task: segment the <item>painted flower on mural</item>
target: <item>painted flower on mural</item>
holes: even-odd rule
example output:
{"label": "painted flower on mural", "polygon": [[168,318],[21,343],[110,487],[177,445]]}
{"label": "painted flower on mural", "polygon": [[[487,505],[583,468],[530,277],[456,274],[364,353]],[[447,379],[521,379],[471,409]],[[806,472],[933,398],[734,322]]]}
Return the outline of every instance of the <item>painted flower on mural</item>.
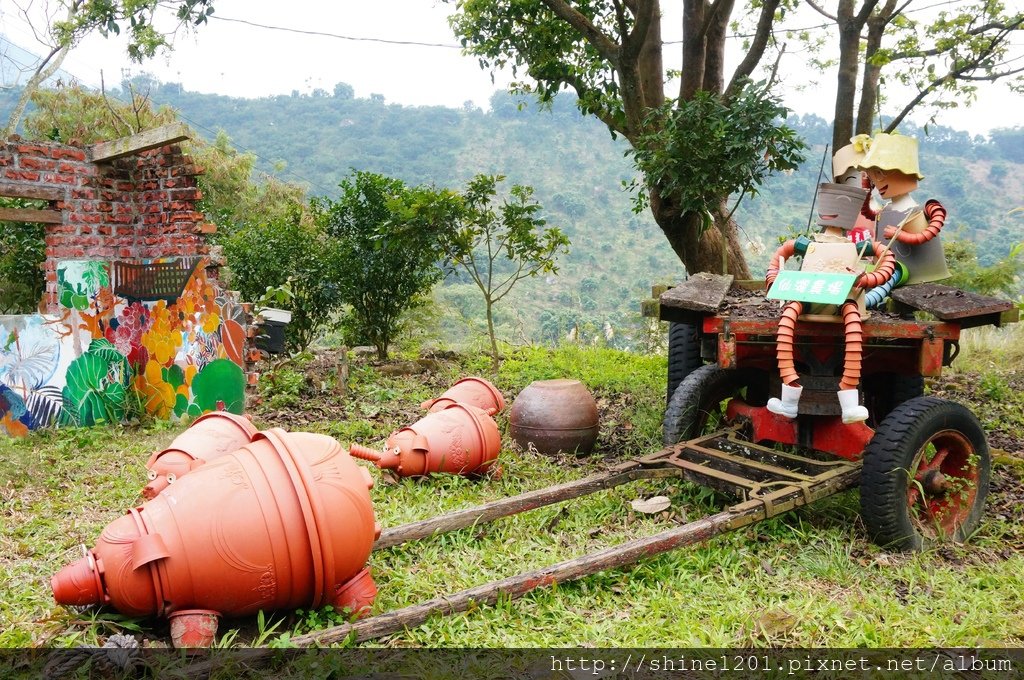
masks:
{"label": "painted flower on mural", "polygon": [[112,343],[122,354],[126,355],[131,366],[137,370],[143,369],[149,358],[149,352],[142,342],[142,337],[149,324],[150,312],[141,302],[134,302],[123,309],[120,315],[111,321],[105,333],[106,339]]}
{"label": "painted flower on mural", "polygon": [[125,356],[105,339],[92,340],[88,350],[71,362],[66,375],[66,384],[62,392],[66,419],[75,425],[90,426],[100,423],[116,423],[124,419],[127,409],[127,392],[130,382],[131,369]]}
{"label": "painted flower on mural", "polygon": [[178,324],[179,320],[176,314],[162,300],[157,302],[150,311],[150,326],[142,335],[142,344],[148,352],[149,358],[164,366],[169,365],[174,359],[183,340],[183,335]]}
{"label": "painted flower on mural", "polygon": [[144,408],[149,413],[159,418],[168,418],[172,414],[182,416],[189,400],[189,386],[186,380],[186,373],[180,366],[173,364],[168,367],[161,366],[155,361],[151,360],[146,364],[145,371],[137,374],[133,382],[134,389],[140,394]]}

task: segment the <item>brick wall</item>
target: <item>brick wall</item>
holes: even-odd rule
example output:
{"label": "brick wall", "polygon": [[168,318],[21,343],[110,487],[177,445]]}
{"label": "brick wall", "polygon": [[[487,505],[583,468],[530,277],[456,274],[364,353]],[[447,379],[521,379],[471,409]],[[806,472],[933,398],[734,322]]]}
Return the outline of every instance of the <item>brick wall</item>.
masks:
{"label": "brick wall", "polygon": [[[140,260],[179,256],[210,256],[210,261],[220,265],[219,255],[211,252],[205,236],[216,230],[194,206],[201,197],[195,178],[202,171],[174,144],[108,162],[91,163],[84,148],[50,143],[24,142],[15,136],[0,145],[0,178],[5,182],[39,190],[56,197],[49,207],[62,213],[62,223],[46,225],[46,309],[51,312],[57,311],[57,261],[67,259]],[[207,269],[208,277],[217,278],[217,265]]]}

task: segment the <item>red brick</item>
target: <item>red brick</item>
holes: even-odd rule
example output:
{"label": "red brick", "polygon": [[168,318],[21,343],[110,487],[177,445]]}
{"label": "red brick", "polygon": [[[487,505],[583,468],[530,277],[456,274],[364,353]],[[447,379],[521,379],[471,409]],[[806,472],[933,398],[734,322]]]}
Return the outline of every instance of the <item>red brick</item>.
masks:
{"label": "red brick", "polygon": [[31,157],[24,157],[19,158],[19,164],[22,168],[49,171],[57,170],[57,164],[54,160]]}
{"label": "red brick", "polygon": [[50,149],[50,157],[58,160],[65,159],[80,161],[86,161],[86,156],[85,151],[80,149],[55,147]]}
{"label": "red brick", "polygon": [[41,176],[39,172],[8,170],[5,173],[5,178],[13,180],[21,180],[33,182],[38,182]]}

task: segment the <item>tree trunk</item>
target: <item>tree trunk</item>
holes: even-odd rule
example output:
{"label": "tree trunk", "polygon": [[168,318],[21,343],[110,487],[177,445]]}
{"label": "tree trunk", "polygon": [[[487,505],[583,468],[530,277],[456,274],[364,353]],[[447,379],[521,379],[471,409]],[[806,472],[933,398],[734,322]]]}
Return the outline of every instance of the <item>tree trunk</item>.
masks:
{"label": "tree trunk", "polygon": [[837,15],[840,38],[840,54],[837,78],[837,91],[836,95],[832,146],[834,150],[845,146],[853,135],[854,123],[854,103],[856,95],[856,80],[859,67],[858,63],[861,25],[856,19],[853,12],[854,8],[854,0],[840,0]]}
{"label": "tree trunk", "polygon": [[492,369],[496,374],[500,366],[500,362],[493,321],[493,314],[492,310],[493,304],[489,298],[485,300],[486,306],[486,315],[489,338],[491,347],[492,361]]}
{"label": "tree trunk", "polygon": [[651,191],[651,206],[654,217],[689,275],[700,272],[725,273],[731,274],[738,279],[750,279],[751,275],[739,239],[737,226],[734,220],[725,218],[729,215],[725,199],[721,200],[711,228],[704,229],[704,217],[692,212],[681,214],[672,201],[663,199],[656,192]]}
{"label": "tree trunk", "polygon": [[865,50],[865,63],[861,89],[861,96],[857,115],[855,133],[860,134],[871,134],[875,128],[874,123],[875,110],[878,99],[878,86],[882,67],[871,63],[873,57],[880,49],[885,29],[892,18],[896,5],[896,0],[887,0],[886,5],[878,12],[871,15],[867,21],[868,31]]}

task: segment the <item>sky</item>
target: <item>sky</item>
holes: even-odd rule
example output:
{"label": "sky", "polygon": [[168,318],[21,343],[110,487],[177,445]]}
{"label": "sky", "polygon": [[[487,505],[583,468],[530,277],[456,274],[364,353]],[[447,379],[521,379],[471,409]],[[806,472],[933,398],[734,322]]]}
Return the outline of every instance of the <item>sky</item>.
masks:
{"label": "sky", "polygon": [[[186,90],[249,97],[310,92],[317,87],[330,92],[339,81],[352,85],[358,98],[380,93],[390,103],[460,107],[469,100],[484,109],[495,89],[503,89],[511,79],[511,73],[492,74],[480,68],[474,57],[463,55],[446,19],[454,7],[436,0],[323,1],[319,0],[216,0],[214,18],[193,33],[177,35],[172,52],[140,64],[128,62],[123,40],[89,36],[69,54],[62,68],[86,85],[99,87],[101,70],[108,86],[120,82],[124,74],[151,73],[163,82],[179,82]],[[970,108],[942,112],[938,123],[980,135],[993,128],[1020,126],[1023,98],[999,84],[984,86],[979,102]],[[814,113],[831,121],[835,73],[817,75],[817,83],[806,79],[813,71],[803,63],[803,55],[789,52],[780,70],[785,103],[798,113]],[[55,8],[55,0],[0,0],[0,34],[24,49],[43,51],[18,9],[29,4],[37,26],[47,1]],[[677,3],[665,2],[663,40],[678,39],[680,21],[668,11]],[[8,86],[20,76],[7,65],[0,85]],[[821,23],[821,17],[811,13],[808,24]],[[254,24],[292,29],[306,33],[264,28]],[[308,33],[328,33],[360,40]]]}

